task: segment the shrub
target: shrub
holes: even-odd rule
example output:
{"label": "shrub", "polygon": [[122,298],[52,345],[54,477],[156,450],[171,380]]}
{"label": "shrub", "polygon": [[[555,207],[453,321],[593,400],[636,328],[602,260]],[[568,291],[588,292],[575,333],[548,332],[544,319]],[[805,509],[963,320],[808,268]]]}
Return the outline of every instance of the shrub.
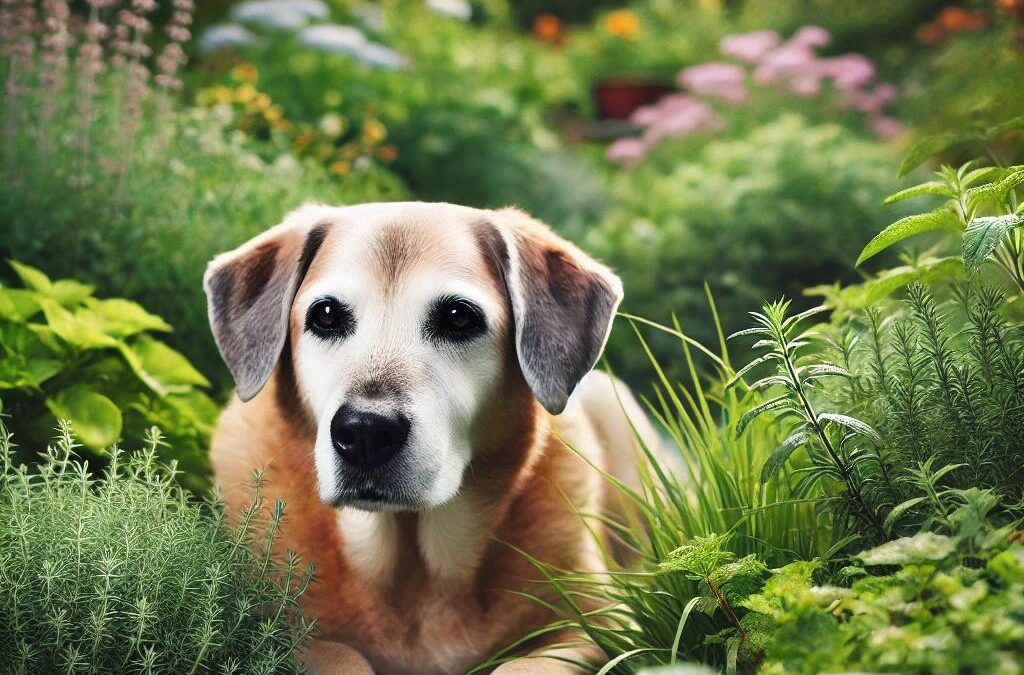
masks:
{"label": "shrub", "polygon": [[[665,323],[674,312],[689,335],[706,344],[715,339],[711,325],[697,319],[704,301],[700,285],[707,280],[719,303],[723,325],[730,331],[741,327],[745,309],[760,305],[764,298],[799,294],[804,287],[824,282],[857,280],[849,242],[868,239],[892,214],[880,203],[889,190],[896,161],[885,148],[860,140],[837,125],[812,126],[796,116],[784,116],[736,140],[712,142],[690,154],[685,141],[665,146],[646,164],[615,176],[611,187],[613,208],[600,228],[570,231],[573,238],[621,272],[626,290],[625,310]],[[620,332],[612,337],[611,359],[634,382],[646,370],[645,359],[628,346],[629,336]],[[661,362],[669,363],[671,345],[662,340],[653,344]]]}
{"label": "shrub", "polygon": [[59,419],[71,421],[77,438],[93,459],[106,456],[105,449],[123,437],[139,441],[147,428],[158,423],[170,429],[175,458],[188,473],[181,477],[190,488],[205,488],[208,471],[207,443],[218,408],[203,390],[210,384],[182,355],[153,337],[153,333],[172,330],[166,322],[129,300],[94,298],[92,287],[73,280],[52,281],[37,269],[22,264],[10,263],[26,288],[0,288],[0,399],[5,413],[14,415],[19,422],[18,439],[32,448],[44,444]]}
{"label": "shrub", "polygon": [[[284,566],[270,562],[269,541],[259,550],[252,550],[253,516],[260,507],[258,500],[246,514],[238,531],[226,529],[220,507],[207,508],[191,501],[172,481],[173,470],[156,462],[155,451],[160,440],[154,429],[144,449],[130,457],[114,448],[104,475],[92,475],[89,464],[75,459],[70,429],[65,425],[35,472],[14,462],[6,431],[0,435],[0,658],[7,672],[33,674],[65,672],[126,673],[300,673],[292,651],[303,644],[313,627],[298,614],[296,600],[310,581],[312,571],[303,572],[293,555]],[[272,512],[271,540],[284,512],[279,502]]]}

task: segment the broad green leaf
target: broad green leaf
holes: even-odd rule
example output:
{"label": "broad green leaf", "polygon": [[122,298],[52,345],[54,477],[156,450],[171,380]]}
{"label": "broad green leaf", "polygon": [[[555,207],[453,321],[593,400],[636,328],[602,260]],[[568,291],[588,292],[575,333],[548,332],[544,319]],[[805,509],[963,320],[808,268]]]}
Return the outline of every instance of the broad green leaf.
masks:
{"label": "broad green leaf", "polygon": [[942,197],[951,198],[955,196],[951,188],[942,181],[930,181],[897,192],[887,197],[884,201],[885,204],[889,204],[912,198],[929,195],[942,196]]}
{"label": "broad green leaf", "polygon": [[783,467],[793,452],[807,441],[808,437],[807,432],[797,432],[788,437],[768,458],[763,464],[761,474],[761,482],[766,483]]}
{"label": "broad green leaf", "polygon": [[46,400],[47,407],[55,417],[69,421],[75,436],[86,446],[97,451],[103,451],[119,439],[122,428],[122,416],[120,411],[110,399],[103,395],[79,386],[62,392]]}
{"label": "broad green leaf", "polygon": [[171,331],[172,327],[160,317],[146,311],[141,305],[128,300],[115,298],[102,300],[91,299],[86,302],[86,310],[95,314],[101,321],[108,333],[117,337],[127,337],[144,331]]}
{"label": "broad green leaf", "polygon": [[81,349],[95,349],[117,346],[117,341],[112,337],[104,332],[102,325],[96,318],[79,312],[73,312],[67,309],[54,300],[45,297],[41,303],[48,325],[57,336],[69,344]]}
{"label": "broad green leaf", "polygon": [[28,265],[11,260],[8,260],[10,265],[26,287],[30,289],[44,294],[49,292],[53,285],[51,281],[42,271]]}
{"label": "broad green leaf", "polygon": [[148,336],[143,335],[134,340],[131,344],[121,343],[118,346],[130,366],[147,386],[162,396],[172,393],[179,393],[187,391],[193,386],[209,386],[208,380],[191,365],[183,355],[164,344]]}
{"label": "broad green leaf", "polygon": [[881,439],[877,432],[868,424],[855,418],[845,415],[834,413],[822,413],[818,414],[818,421],[824,420],[842,426],[862,435],[868,436],[873,440],[880,443]]}
{"label": "broad green leaf", "polygon": [[77,306],[92,296],[95,287],[73,280],[67,279],[53,282],[51,289],[46,295],[55,300],[65,307],[72,308]]}
{"label": "broad green leaf", "polygon": [[893,223],[887,227],[870,241],[861,253],[856,263],[858,266],[878,253],[903,240],[920,233],[937,230],[962,231],[963,225],[958,215],[952,210],[945,206],[927,213],[914,215],[903,218]]}
{"label": "broad green leaf", "polygon": [[963,256],[965,267],[970,271],[975,271],[991,256],[1008,232],[1024,224],[1024,215],[1006,215],[1001,216],[977,217],[973,219],[966,229],[963,236]]}
{"label": "broad green leaf", "polygon": [[33,291],[21,289],[0,288],[0,318],[19,323],[24,322],[40,311],[41,307]]}
{"label": "broad green leaf", "polygon": [[54,359],[38,358],[26,360],[25,369],[33,380],[35,385],[39,386],[62,371],[63,365],[60,361]]}
{"label": "broad green leaf", "polygon": [[925,532],[909,537],[905,537],[891,541],[874,548],[862,552],[856,555],[865,565],[901,565],[942,560],[954,552],[956,544],[955,540],[950,537],[930,532]]}
{"label": "broad green leaf", "polygon": [[741,435],[750,422],[763,413],[786,405],[789,401],[788,395],[783,395],[768,400],[751,409],[744,413],[738,422],[736,428],[736,436]]}

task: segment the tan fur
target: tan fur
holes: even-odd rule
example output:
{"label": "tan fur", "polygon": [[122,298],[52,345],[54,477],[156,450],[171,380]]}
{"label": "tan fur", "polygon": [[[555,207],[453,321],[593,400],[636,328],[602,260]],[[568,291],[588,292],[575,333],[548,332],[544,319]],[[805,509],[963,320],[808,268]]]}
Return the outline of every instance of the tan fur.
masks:
{"label": "tan fur", "polygon": [[[278,498],[286,501],[286,521],[277,544],[279,551],[294,550],[316,565],[316,580],[302,600],[305,610],[319,622],[319,641],[304,658],[314,673],[380,673],[420,675],[463,672],[553,618],[541,605],[511,592],[522,589],[555,600],[534,567],[515,547],[548,564],[566,570],[599,572],[605,568],[598,547],[576,511],[594,513],[616,507],[604,479],[561,440],[631,485],[636,483],[633,433],[622,410],[652,444],[656,436],[626,387],[601,373],[592,373],[580,384],[563,414],[552,417],[538,404],[518,369],[510,338],[498,394],[487,403],[472,429],[473,457],[456,498],[433,512],[374,514],[388,518],[387,538],[394,559],[374,570],[358,565],[349,556],[338,510],[319,500],[313,458],[314,431],[300,410],[289,408],[279,389],[293,385],[278,367],[267,386],[248,403],[233,399],[222,416],[213,440],[211,456],[217,480],[232,513],[237,514],[252,498],[250,475],[254,467],[264,467],[268,502]],[[432,232],[409,237],[416,230],[415,219],[392,224],[372,246],[382,265],[382,284],[397,285],[412,266],[461,265],[461,272],[492,280],[493,291],[507,305],[498,278],[464,238],[467,230],[454,228],[446,241]],[[570,256],[583,255],[519,212],[508,211],[490,215]],[[521,659],[500,668],[502,673],[553,672],[567,668],[560,660]],[[308,272],[306,283],[316,278],[340,235],[330,234]],[[571,652],[575,658],[599,659],[592,645]],[[290,321],[291,345],[303,325],[295,312]],[[527,653],[566,637],[557,635],[542,643],[527,646]],[[455,258],[440,254],[440,244],[463,252]],[[411,209],[410,214],[428,219],[437,215]]]}

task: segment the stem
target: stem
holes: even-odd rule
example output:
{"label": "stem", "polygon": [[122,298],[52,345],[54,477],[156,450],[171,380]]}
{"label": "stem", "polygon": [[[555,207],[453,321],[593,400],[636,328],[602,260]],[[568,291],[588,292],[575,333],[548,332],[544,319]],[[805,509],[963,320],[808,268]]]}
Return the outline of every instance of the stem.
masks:
{"label": "stem", "polygon": [[730,621],[736,628],[740,635],[741,642],[746,641],[746,633],[739,620],[732,609],[730,604],[710,577],[705,577],[705,581],[707,582],[719,605]]}

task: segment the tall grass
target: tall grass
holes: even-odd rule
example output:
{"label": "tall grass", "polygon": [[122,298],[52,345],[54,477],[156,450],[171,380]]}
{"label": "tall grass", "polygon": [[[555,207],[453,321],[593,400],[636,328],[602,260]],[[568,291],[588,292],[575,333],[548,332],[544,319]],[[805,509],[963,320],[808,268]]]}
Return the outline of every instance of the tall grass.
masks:
{"label": "tall grass", "polygon": [[[609,526],[618,540],[639,557],[639,564],[623,567],[605,550],[609,574],[591,575],[547,568],[541,561],[534,561],[561,596],[564,619],[543,629],[548,632],[579,629],[614,658],[600,673],[632,673],[647,666],[697,660],[722,666],[737,659],[716,636],[734,625],[727,608],[709,600],[706,583],[689,578],[684,572],[658,569],[675,549],[698,538],[723,535],[727,554],[739,558],[752,554],[773,567],[796,560],[830,556],[847,542],[838,540],[829,513],[821,509],[820,500],[795,497],[795,482],[788,472],[767,483],[761,479],[761,466],[785,438],[784,429],[765,420],[754,420],[742,434],[736,433],[744,413],[762,402],[762,396],[741,386],[724,390],[723,383],[735,376],[713,298],[707,296],[719,343],[716,352],[689,338],[677,321],[670,327],[625,314],[641,347],[648,356],[656,379],[644,401],[667,441],[661,449],[644,446],[640,466],[640,490],[633,490],[607,474],[610,487],[620,492],[630,506],[628,518],[614,521],[597,514],[581,514],[592,526],[596,537],[601,525]],[[669,334],[679,341],[686,382],[672,381],[649,348],[645,328]]]}

